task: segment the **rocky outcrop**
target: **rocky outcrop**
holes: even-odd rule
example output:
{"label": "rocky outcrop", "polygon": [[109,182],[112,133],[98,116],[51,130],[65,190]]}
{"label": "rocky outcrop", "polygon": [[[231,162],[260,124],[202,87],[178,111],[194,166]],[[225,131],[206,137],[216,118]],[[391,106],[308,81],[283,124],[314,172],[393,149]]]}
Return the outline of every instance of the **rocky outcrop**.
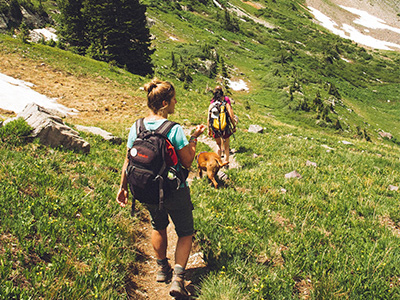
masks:
{"label": "rocky outcrop", "polygon": [[383,138],[386,138],[390,140],[394,137],[393,136],[392,134],[387,132],[382,131],[378,133],[380,134],[379,135]]}
{"label": "rocky outcrop", "polygon": [[17,4],[13,4],[9,1],[4,1],[2,9],[0,13],[0,31],[5,32],[10,29],[19,27],[23,21],[29,28],[40,28],[48,24],[52,24],[53,22],[49,16],[45,12],[33,11],[21,5]]}
{"label": "rocky outcrop", "polygon": [[52,112],[36,104],[32,103],[26,106],[22,112],[18,114],[16,118],[22,118],[33,128],[32,137],[35,138],[39,138],[40,143],[53,147],[63,147],[70,150],[86,153],[90,152],[90,144],[78,135],[80,134],[68,126],[64,124],[61,118],[51,113]]}

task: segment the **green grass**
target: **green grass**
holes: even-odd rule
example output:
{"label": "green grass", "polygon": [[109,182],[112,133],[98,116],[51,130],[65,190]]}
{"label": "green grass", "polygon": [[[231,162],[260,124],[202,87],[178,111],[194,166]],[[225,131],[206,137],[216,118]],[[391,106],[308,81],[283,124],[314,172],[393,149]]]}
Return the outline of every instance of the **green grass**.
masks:
{"label": "green grass", "polygon": [[[333,35],[309,21],[308,13],[292,6],[292,1],[264,2],[266,9],[256,11],[240,1],[233,2],[273,24],[277,27],[268,29],[250,22],[240,22],[241,32],[234,33],[224,30],[220,12],[197,3],[194,12],[179,10],[177,5],[165,2],[161,7],[148,7],[149,15],[157,21],[151,30],[154,35],[156,76],[173,82],[177,89],[178,106],[173,119],[187,125],[204,123],[211,94],[205,89],[214,87],[222,74],[220,68],[215,79],[199,74],[198,63],[208,57],[203,50],[211,45],[227,64],[231,78],[242,78],[250,84],[251,92],[233,92],[234,109],[240,120],[238,131],[230,142],[241,168],[228,170],[229,181],[216,191],[206,179],[195,179],[191,187],[198,241],[210,270],[202,279],[198,294],[200,299],[300,299],[305,292],[312,299],[395,299],[400,297],[399,272],[399,192],[390,190],[389,185],[399,186],[400,169],[399,146],[392,141],[378,139],[379,129],[398,135],[399,92],[399,53],[380,51],[367,51]],[[86,155],[41,146],[37,142],[27,143],[17,137],[27,133],[20,123],[11,130],[2,128],[0,151],[0,225],[2,233],[0,243],[0,294],[2,298],[89,299],[127,299],[127,277],[135,260],[135,237],[132,224],[140,220],[129,217],[129,211],[118,207],[115,201],[125,145],[115,146],[89,135],[83,135],[91,144],[91,153]],[[107,78],[128,89],[141,86],[147,79],[49,46],[24,44],[7,36],[0,35],[0,51],[39,61],[77,77]],[[298,109],[298,104],[305,99],[311,104],[318,92],[325,106],[331,100],[326,83],[333,83],[341,94],[329,116],[333,120],[340,120],[344,130],[316,126],[318,112],[313,107],[308,112]],[[182,58],[178,67],[187,67],[193,79],[188,86],[179,80],[179,70],[171,67],[171,52]],[[259,124],[265,128],[262,134],[247,133],[250,124]],[[302,174],[302,179],[287,179],[284,175],[294,170]],[[357,129],[366,130],[372,141],[368,142],[358,134]],[[126,126],[116,120],[115,131],[126,133]],[[295,82],[300,86],[291,99],[288,91]],[[207,146],[199,143],[198,151],[210,150]],[[317,163],[316,167],[305,165],[308,160]],[[180,39],[177,43],[168,37],[172,34]],[[348,64],[340,56],[352,61]]]}
{"label": "green grass", "polygon": [[[243,167],[238,170],[229,170],[229,188],[214,190],[203,182],[195,182],[193,189],[197,195],[195,215],[200,232],[199,236],[207,261],[218,270],[225,270],[223,274],[245,285],[251,299],[280,299],[284,297],[301,297],[295,287],[303,280],[310,281],[312,287],[309,291],[313,297],[326,299],[346,297],[353,299],[395,298],[399,296],[398,286],[393,283],[393,278],[397,278],[399,257],[397,224],[393,229],[387,221],[398,222],[398,192],[389,191],[388,186],[397,182],[400,164],[396,158],[397,149],[372,148],[367,143],[355,141],[351,146],[342,144],[336,137],[316,136],[307,131],[299,135],[288,132],[267,132],[255,143],[250,134],[239,134],[233,144],[238,151],[236,158]],[[302,175],[302,179],[286,179],[284,175],[296,169]],[[317,167],[306,166],[307,159],[317,163]],[[329,152],[324,148],[325,144],[336,149]],[[255,159],[253,153],[258,155]]]}
{"label": "green grass", "polygon": [[[48,149],[35,143],[18,146],[2,143],[0,149],[2,159],[0,177],[1,195],[0,212],[1,216],[0,283],[2,299],[18,298],[33,299],[37,298],[54,299],[66,298],[73,299],[86,298],[121,299],[125,286],[125,277],[130,262],[135,260],[135,253],[132,244],[133,237],[131,225],[136,220],[126,221],[128,212],[115,209],[115,190],[119,175],[120,160],[115,148],[97,138],[87,137],[93,148],[89,155],[78,154],[68,151]],[[117,150],[122,158],[123,147]]]}

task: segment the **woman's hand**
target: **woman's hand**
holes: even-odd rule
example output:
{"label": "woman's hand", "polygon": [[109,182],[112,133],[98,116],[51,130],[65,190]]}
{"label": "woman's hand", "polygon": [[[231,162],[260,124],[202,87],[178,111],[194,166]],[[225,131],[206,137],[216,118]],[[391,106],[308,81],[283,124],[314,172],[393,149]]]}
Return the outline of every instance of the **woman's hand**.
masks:
{"label": "woman's hand", "polygon": [[121,207],[125,207],[127,203],[128,199],[128,191],[126,189],[122,188],[118,191],[117,195],[116,200],[119,204]]}
{"label": "woman's hand", "polygon": [[205,131],[206,127],[204,124],[199,124],[201,125],[197,125],[195,130],[193,134],[191,135],[194,136],[197,138],[198,137]]}
{"label": "woman's hand", "polygon": [[[196,147],[197,141],[192,141],[194,142],[189,142],[189,144],[177,151],[177,153],[180,159],[182,165],[186,168],[190,168],[191,165],[195,157],[196,151]],[[203,124],[200,125],[197,125],[195,131],[190,135],[194,137],[194,138],[198,138],[204,131],[207,127]]]}

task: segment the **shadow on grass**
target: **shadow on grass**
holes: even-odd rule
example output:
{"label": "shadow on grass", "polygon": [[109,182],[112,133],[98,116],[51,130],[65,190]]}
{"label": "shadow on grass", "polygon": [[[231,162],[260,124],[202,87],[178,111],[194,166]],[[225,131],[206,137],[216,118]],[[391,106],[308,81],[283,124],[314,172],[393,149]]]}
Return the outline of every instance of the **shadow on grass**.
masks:
{"label": "shadow on grass", "polygon": [[186,270],[186,281],[190,282],[186,287],[186,288],[191,295],[192,296],[188,299],[195,299],[199,297],[200,293],[200,288],[202,280],[210,271],[210,268],[206,266],[207,267],[200,267],[190,268]]}

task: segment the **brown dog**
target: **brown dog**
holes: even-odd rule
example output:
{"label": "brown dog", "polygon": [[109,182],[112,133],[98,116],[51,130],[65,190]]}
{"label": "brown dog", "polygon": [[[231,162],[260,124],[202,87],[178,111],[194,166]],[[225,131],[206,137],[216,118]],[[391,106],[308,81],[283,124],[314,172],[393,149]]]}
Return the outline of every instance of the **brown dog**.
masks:
{"label": "brown dog", "polygon": [[201,152],[196,156],[198,169],[199,177],[202,178],[202,171],[206,171],[208,177],[212,182],[215,188],[218,188],[218,184],[216,180],[215,181],[215,177],[218,172],[220,168],[230,163],[228,162],[223,163],[220,157],[216,153],[212,152]]}

